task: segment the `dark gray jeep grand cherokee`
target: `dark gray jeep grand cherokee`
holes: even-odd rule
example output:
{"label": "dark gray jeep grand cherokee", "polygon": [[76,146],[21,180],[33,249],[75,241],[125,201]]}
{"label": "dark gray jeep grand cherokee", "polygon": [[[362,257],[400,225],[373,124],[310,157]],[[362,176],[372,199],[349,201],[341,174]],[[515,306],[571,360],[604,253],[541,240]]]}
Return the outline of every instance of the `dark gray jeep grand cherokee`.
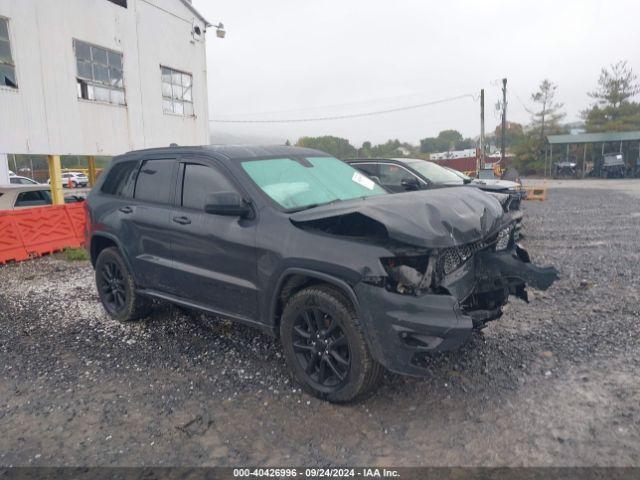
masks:
{"label": "dark gray jeep grand cherokee", "polygon": [[510,293],[526,299],[525,285],[546,290],[557,277],[555,269],[532,266],[526,251],[513,243],[512,228],[497,200],[477,189],[462,187],[392,194],[349,165],[317,150],[289,147],[205,147],[177,147],[133,152],[116,158],[89,195],[87,241],[96,274],[97,289],[106,310],[115,320],[130,321],[144,317],[150,299],[161,299],[249,324],[280,338],[289,368],[306,390],[319,397],[339,403],[352,400],[373,389],[385,368],[402,374],[421,375],[423,356],[457,347],[488,322],[499,317]]}

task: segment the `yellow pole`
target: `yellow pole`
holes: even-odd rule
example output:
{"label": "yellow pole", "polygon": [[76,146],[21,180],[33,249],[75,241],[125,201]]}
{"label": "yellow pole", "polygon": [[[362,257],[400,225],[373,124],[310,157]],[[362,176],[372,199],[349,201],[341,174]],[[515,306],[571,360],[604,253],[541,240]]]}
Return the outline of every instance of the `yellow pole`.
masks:
{"label": "yellow pole", "polygon": [[96,179],[95,157],[96,156],[88,156],[88,174],[89,184],[92,188],[94,186]]}
{"label": "yellow pole", "polygon": [[50,183],[53,205],[64,205],[64,197],[62,183],[62,177],[60,157],[59,155],[48,155],[48,162]]}

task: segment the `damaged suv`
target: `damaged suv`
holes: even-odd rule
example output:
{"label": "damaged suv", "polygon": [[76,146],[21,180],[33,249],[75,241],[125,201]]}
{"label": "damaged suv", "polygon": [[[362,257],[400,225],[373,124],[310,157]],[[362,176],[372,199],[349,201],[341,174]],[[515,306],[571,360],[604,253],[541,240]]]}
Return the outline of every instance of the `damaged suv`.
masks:
{"label": "damaged suv", "polygon": [[88,196],[87,244],[96,273],[97,289],[106,311],[116,320],[131,321],[145,317],[151,299],[159,299],[242,322],[279,337],[290,371],[309,393],[333,402],[349,402],[373,389],[385,368],[402,374],[423,375],[423,356],[457,347],[490,321],[499,317],[510,293],[526,300],[526,285],[546,290],[558,276],[553,267],[539,268],[530,263],[528,253],[513,242],[513,226],[496,199],[474,188],[459,187],[391,194],[349,165],[322,152],[298,147],[219,147],[176,147],[133,152],[116,158]]}

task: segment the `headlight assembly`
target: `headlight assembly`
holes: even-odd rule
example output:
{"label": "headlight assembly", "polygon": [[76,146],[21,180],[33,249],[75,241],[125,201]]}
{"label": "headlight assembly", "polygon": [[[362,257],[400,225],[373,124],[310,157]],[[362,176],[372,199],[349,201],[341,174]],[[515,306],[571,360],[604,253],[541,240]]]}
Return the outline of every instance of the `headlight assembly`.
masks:
{"label": "headlight assembly", "polygon": [[506,250],[509,246],[513,229],[512,225],[502,229],[498,234],[497,240],[495,246],[496,251],[502,251]]}

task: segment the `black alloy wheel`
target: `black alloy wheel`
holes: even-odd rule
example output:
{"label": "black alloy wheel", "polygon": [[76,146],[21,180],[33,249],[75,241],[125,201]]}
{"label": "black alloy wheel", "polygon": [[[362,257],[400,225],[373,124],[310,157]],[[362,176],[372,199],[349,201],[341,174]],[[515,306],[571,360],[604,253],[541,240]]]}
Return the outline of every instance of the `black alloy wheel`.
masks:
{"label": "black alloy wheel", "polygon": [[109,247],[101,251],[97,258],[95,266],[95,277],[97,290],[101,301],[108,314],[113,318],[122,322],[128,322],[141,319],[149,313],[150,300],[137,293],[135,282],[120,251],[114,247]]}
{"label": "black alloy wheel", "polygon": [[115,261],[111,260],[106,262],[101,266],[98,277],[98,288],[104,305],[108,312],[112,314],[116,314],[120,312],[126,307],[127,301],[127,291],[123,272]]}
{"label": "black alloy wheel", "polygon": [[299,291],[288,299],[282,313],[280,324],[280,338],[288,367],[293,376],[305,391],[321,399],[337,403],[351,402],[365,397],[373,391],[382,377],[384,369],[372,356],[354,305],[345,293],[332,286],[324,284],[310,286]]}
{"label": "black alloy wheel", "polygon": [[298,314],[293,329],[293,347],[297,360],[307,376],[309,382],[319,391],[330,392],[339,389],[349,374],[351,359],[349,344],[339,321],[319,308],[315,307],[309,307]]}

